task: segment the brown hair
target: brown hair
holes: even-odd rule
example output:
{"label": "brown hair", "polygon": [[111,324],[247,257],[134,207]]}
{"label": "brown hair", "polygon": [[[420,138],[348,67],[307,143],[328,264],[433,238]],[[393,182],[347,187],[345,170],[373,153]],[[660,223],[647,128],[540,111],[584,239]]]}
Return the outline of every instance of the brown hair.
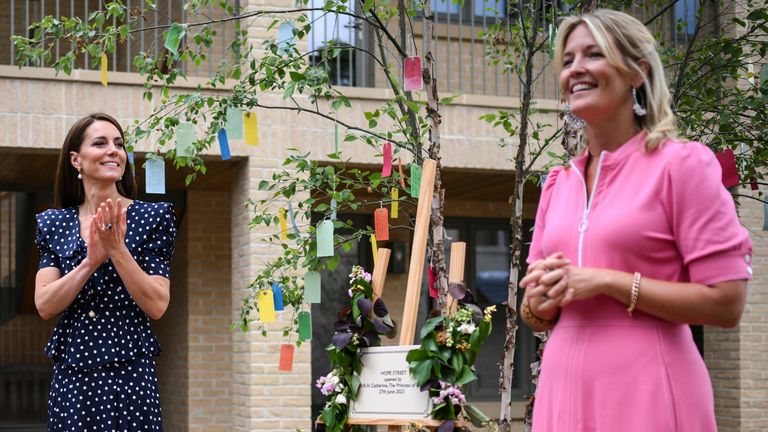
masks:
{"label": "brown hair", "polygon": [[[78,178],[78,172],[72,165],[70,159],[70,152],[79,152],[84,139],[85,132],[91,124],[97,121],[106,121],[115,126],[124,140],[124,132],[117,120],[109,115],[102,113],[94,113],[80,119],[74,123],[68,132],[61,149],[56,176],[54,199],[54,203],[57,208],[64,208],[80,205],[84,200],[84,190],[82,182]],[[116,183],[117,190],[120,195],[130,199],[136,199],[137,188],[131,164],[127,163],[121,180]]]}

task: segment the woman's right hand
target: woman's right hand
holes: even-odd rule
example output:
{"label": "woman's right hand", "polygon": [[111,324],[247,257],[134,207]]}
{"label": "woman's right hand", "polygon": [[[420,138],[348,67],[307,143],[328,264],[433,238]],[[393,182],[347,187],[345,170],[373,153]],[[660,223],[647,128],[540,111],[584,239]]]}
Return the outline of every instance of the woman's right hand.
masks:
{"label": "woman's right hand", "polygon": [[540,312],[551,309],[556,312],[555,307],[561,303],[566,292],[567,280],[567,268],[571,261],[564,257],[564,253],[558,252],[547,257],[547,258],[535,261],[529,265],[526,276],[520,282],[520,286],[525,289],[525,296],[534,313],[539,316],[544,315]]}
{"label": "woman's right hand", "polygon": [[562,252],[557,252],[544,259],[536,260],[528,266],[526,276],[520,281],[519,286],[527,290],[535,287],[540,284],[540,278],[553,270],[564,268],[570,264],[570,260],[567,259]]}
{"label": "woman's right hand", "polygon": [[99,266],[108,259],[107,253],[99,238],[97,231],[98,227],[101,222],[99,218],[99,214],[98,214],[92,216],[90,221],[86,260],[88,260],[91,265],[95,267]]}

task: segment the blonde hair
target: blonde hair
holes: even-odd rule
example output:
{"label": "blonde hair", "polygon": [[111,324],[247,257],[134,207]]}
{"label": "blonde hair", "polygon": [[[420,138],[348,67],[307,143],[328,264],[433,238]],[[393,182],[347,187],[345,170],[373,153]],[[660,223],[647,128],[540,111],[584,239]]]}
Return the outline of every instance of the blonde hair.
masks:
{"label": "blonde hair", "polygon": [[[647,132],[645,146],[649,152],[668,139],[675,138],[677,133],[674,116],[670,105],[671,97],[666,81],[664,70],[658,53],[655,39],[645,25],[635,18],[625,13],[604,9],[597,9],[591,13],[565,18],[559,26],[555,49],[555,64],[558,72],[562,70],[565,43],[574,29],[582,24],[586,25],[610,63],[626,74],[643,76],[644,82],[637,90],[638,96],[644,103],[648,115],[635,117],[639,127]],[[647,63],[649,69],[647,75],[641,66],[642,61]]]}

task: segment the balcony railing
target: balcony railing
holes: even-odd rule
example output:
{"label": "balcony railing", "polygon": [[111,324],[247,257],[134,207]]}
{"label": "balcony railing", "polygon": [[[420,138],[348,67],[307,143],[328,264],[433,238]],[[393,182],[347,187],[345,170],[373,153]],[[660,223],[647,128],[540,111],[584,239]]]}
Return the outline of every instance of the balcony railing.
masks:
{"label": "balcony railing", "polygon": [[[501,65],[491,65],[486,56],[488,45],[482,34],[508,9],[504,0],[465,0],[461,6],[451,0],[432,0],[431,5],[436,14],[435,37],[430,48],[435,58],[435,74],[441,95],[455,93],[500,96],[517,96],[521,94],[522,85],[515,74]],[[85,18],[90,13],[104,8],[105,0],[0,0],[0,27],[0,64],[15,64],[15,51],[9,40],[10,34],[27,35],[29,25],[47,15]],[[313,23],[313,31],[302,46],[311,51],[319,51],[331,40],[338,46],[356,46],[380,54],[372,30],[366,22],[343,15],[310,11],[307,16]],[[339,85],[380,88],[389,86],[383,71],[364,51],[347,50],[326,65],[332,82]],[[139,33],[119,46],[109,59],[109,71],[134,72],[133,57],[144,51],[158,56],[164,50],[162,31],[157,29]],[[217,6],[202,11],[200,17],[188,17],[183,7],[184,0],[156,0],[155,8],[143,17],[146,26],[155,27],[177,22],[224,18],[224,12]],[[193,76],[208,76],[215,72],[221,60],[226,59],[229,40],[235,32],[233,22],[218,24],[214,44],[206,60],[197,66],[190,62],[183,66],[187,74]],[[698,5],[697,0],[679,0],[680,5],[668,9],[654,23],[653,29],[660,37],[670,40],[686,36],[676,29],[676,18],[690,18]],[[559,98],[556,75],[547,51],[534,58],[534,71],[539,77],[533,89],[535,98]],[[429,48],[424,37],[427,26],[423,17],[415,17],[404,35],[393,28],[393,35],[398,39],[404,36],[407,41],[409,55],[423,56]],[[654,3],[631,8],[631,13],[644,21],[654,16],[665,6]],[[399,59],[390,47],[385,48],[388,63],[395,70],[400,70]],[[52,52],[54,59],[68,49],[68,42],[58,41]],[[75,64],[76,69],[91,69],[91,59],[85,54]],[[145,0],[124,0],[127,7],[146,7]],[[310,0],[309,7],[321,7],[324,0]],[[280,28],[281,35],[290,35],[290,26]],[[320,54],[312,57],[317,63]],[[550,4],[552,0],[537,0]],[[512,69],[518,65],[505,66]],[[691,27],[690,22],[684,31]]]}

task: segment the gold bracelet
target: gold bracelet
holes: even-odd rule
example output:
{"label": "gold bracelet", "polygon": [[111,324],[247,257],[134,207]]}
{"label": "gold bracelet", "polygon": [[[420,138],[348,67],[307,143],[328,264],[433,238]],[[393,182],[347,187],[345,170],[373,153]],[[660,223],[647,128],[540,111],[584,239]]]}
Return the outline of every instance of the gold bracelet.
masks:
{"label": "gold bracelet", "polygon": [[641,275],[638,271],[634,273],[633,282],[631,288],[630,302],[627,311],[630,317],[632,313],[635,308],[638,298],[641,279]]}
{"label": "gold bracelet", "polygon": [[545,320],[533,314],[527,297],[522,303],[521,308],[521,316],[526,323],[534,332],[541,332],[550,330],[554,327],[558,320],[559,316],[551,320]]}

